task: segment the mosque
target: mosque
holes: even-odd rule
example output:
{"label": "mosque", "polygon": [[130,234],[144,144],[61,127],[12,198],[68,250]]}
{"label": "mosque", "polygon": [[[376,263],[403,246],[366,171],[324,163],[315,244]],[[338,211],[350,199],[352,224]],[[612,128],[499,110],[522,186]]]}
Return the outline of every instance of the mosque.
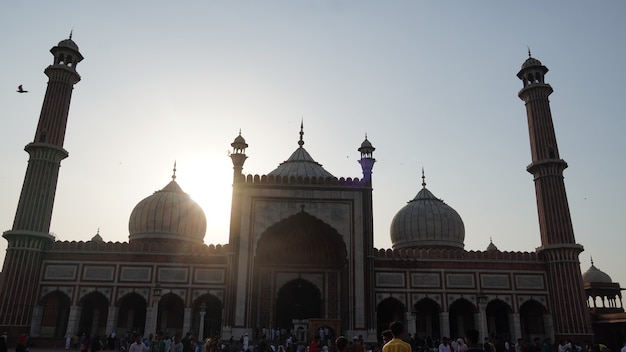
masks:
{"label": "mosque", "polygon": [[0,285],[0,327],[12,337],[24,331],[34,338],[44,339],[84,333],[101,335],[138,331],[146,334],[162,331],[170,335],[189,332],[200,339],[216,332],[224,338],[258,335],[259,328],[291,332],[300,340],[310,339],[320,328],[331,335],[362,336],[365,341],[375,341],[392,320],[403,321],[409,333],[424,337],[462,336],[467,329],[476,328],[483,337],[532,340],[536,337],[580,341],[597,339],[620,346],[626,334],[626,321],[619,284],[593,265],[582,276],[578,259],[583,247],[575,242],[563,177],[567,163],[560,158],[548,98],[553,88],[543,80],[549,69],[529,55],[516,76],[524,83],[518,94],[525,104],[529,127],[532,163],[526,168],[534,177],[542,245],[533,252],[503,252],[492,243],[483,251],[464,250],[465,227],[458,213],[429,190],[424,179],[416,194],[394,217],[390,227],[392,249],[377,249],[373,247],[372,176],[375,148],[367,138],[358,146],[362,177],[339,177],[326,170],[305,150],[302,127],[297,147],[287,159],[266,175],[243,174],[248,145],[241,133],[233,140],[230,156],[233,164],[232,195],[229,242],[222,245],[205,245],[206,215],[176,181],[176,175],[160,190],[139,201],[129,217],[129,242],[104,242],[99,235],[85,241],[57,241],[49,232],[60,162],[68,156],[63,144],[73,86],[81,80],[76,67],[84,59],[71,36],[52,48],[53,63],[44,70],[49,79],[34,140],[25,146],[29,160],[13,226],[2,234],[8,245]]}

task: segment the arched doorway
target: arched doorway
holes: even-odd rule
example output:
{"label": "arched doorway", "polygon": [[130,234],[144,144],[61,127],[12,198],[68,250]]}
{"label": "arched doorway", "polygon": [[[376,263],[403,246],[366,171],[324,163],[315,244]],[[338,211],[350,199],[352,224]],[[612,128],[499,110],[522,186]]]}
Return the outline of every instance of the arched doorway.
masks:
{"label": "arched doorway", "polygon": [[66,334],[66,330],[69,317],[70,303],[71,305],[70,299],[67,295],[57,290],[48,294],[42,299],[40,304],[43,308],[40,335],[42,337],[49,337],[62,338]]}
{"label": "arched doorway", "polygon": [[389,324],[394,321],[399,321],[405,324],[405,317],[406,309],[404,305],[398,300],[392,297],[389,297],[380,302],[377,306],[377,336],[381,336],[382,331],[389,329]]}
{"label": "arched doorway", "polygon": [[[221,332],[222,318],[222,303],[216,296],[209,294],[207,294],[200,297],[194,302],[193,311],[193,321],[192,332],[195,336],[202,337],[205,339],[214,335],[215,333],[220,334]],[[201,313],[204,309],[204,325],[200,322],[202,314]],[[200,332],[201,324],[203,330],[201,335]]]}
{"label": "arched doorway", "polygon": [[185,308],[183,300],[177,295],[173,293],[167,293],[161,297],[158,306],[157,331],[160,331],[167,335],[172,336],[177,333],[183,336],[184,312],[184,308]]}
{"label": "arched doorway", "polygon": [[416,328],[415,335],[422,337],[435,337],[440,335],[440,326],[439,315],[441,311],[440,307],[436,302],[429,298],[424,298],[414,305],[414,309],[416,321]]}
{"label": "arched doorway", "polygon": [[279,327],[291,327],[293,319],[299,319],[322,318],[322,299],[320,290],[313,284],[306,280],[300,278],[291,281],[282,286],[278,292],[276,303],[276,320]]}
{"label": "arched doorway", "polygon": [[546,309],[542,304],[535,300],[531,299],[522,304],[520,308],[520,318],[522,331],[522,335],[528,337],[530,341],[536,337],[544,337],[546,334],[544,316],[546,313]]}
{"label": "arched doorway", "polygon": [[486,309],[486,314],[488,333],[490,337],[499,337],[499,339],[506,339],[507,341],[511,338],[509,323],[509,315],[512,311],[509,305],[501,300],[497,299],[488,303]]}
{"label": "arched doorway", "polygon": [[108,313],[108,299],[101,293],[96,291],[88,294],[81,299],[79,304],[81,309],[79,324],[79,332],[84,333],[90,336],[92,335],[103,336],[106,334],[106,325]]}
{"label": "arched doorway", "polygon": [[474,315],[477,311],[475,305],[470,302],[467,299],[461,298],[453,302],[450,306],[449,312],[450,330],[451,338],[464,337],[467,330],[471,329],[475,329],[475,322]]}
{"label": "arched doorway", "polygon": [[[348,297],[347,248],[342,236],[332,226],[303,210],[272,225],[260,236],[255,250],[253,291],[251,314],[251,324],[255,326],[290,330],[294,328],[292,319],[310,318],[340,320],[347,325],[348,321]],[[310,273],[314,273],[315,279],[300,279]],[[291,292],[294,297],[290,297],[285,292]]]}
{"label": "arched doorway", "polygon": [[118,331],[125,332],[139,332],[143,334],[146,322],[146,312],[147,302],[140,294],[133,292],[127,294],[120,298],[119,303],[119,309],[117,325]]}

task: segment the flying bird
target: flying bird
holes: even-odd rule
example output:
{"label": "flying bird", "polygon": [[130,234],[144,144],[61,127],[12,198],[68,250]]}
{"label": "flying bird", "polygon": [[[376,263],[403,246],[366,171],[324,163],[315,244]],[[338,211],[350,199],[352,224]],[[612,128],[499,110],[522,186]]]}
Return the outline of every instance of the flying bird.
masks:
{"label": "flying bird", "polygon": [[21,85],[19,85],[17,91],[19,93],[27,93],[28,91],[23,89],[23,86]]}

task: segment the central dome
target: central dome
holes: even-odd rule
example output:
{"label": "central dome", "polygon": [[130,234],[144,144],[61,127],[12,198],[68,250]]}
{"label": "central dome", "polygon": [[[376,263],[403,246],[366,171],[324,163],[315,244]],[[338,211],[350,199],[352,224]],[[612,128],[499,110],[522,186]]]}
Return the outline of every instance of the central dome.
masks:
{"label": "central dome", "polygon": [[333,175],[322,167],[322,165],[315,161],[308,152],[304,148],[303,133],[303,125],[301,122],[300,139],[298,143],[299,147],[295,150],[287,160],[283,162],[275,169],[268,174],[268,176],[289,177],[296,177],[325,178],[329,177],[333,179]]}
{"label": "central dome", "polygon": [[393,249],[410,248],[456,248],[463,249],[465,233],[463,221],[455,210],[436,197],[425,187],[426,183],[422,183],[423,189],[396,214],[391,223],[391,238]]}
{"label": "central dome", "polygon": [[129,238],[131,242],[139,240],[144,241],[158,241],[169,240],[186,241],[200,244],[203,243],[206,230],[206,216],[201,208],[187,193],[183,192],[174,179],[168,185],[138,203],[132,211],[129,222]]}

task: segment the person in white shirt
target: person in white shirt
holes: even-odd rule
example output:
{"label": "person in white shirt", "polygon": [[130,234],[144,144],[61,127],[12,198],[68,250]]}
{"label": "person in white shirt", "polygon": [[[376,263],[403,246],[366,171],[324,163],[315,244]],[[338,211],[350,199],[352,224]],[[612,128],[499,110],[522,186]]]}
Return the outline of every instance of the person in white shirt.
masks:
{"label": "person in white shirt", "polygon": [[439,346],[439,352],[451,352],[450,339],[446,337],[443,337],[442,340],[441,344]]}
{"label": "person in white shirt", "polygon": [[174,341],[172,343],[171,348],[171,352],[183,352],[183,345],[181,341],[181,339],[179,335],[175,335],[174,337]]}
{"label": "person in white shirt", "polygon": [[129,352],[147,352],[148,350],[147,346],[143,343],[141,334],[137,333],[134,337],[135,337],[135,342],[132,343],[129,348]]}

